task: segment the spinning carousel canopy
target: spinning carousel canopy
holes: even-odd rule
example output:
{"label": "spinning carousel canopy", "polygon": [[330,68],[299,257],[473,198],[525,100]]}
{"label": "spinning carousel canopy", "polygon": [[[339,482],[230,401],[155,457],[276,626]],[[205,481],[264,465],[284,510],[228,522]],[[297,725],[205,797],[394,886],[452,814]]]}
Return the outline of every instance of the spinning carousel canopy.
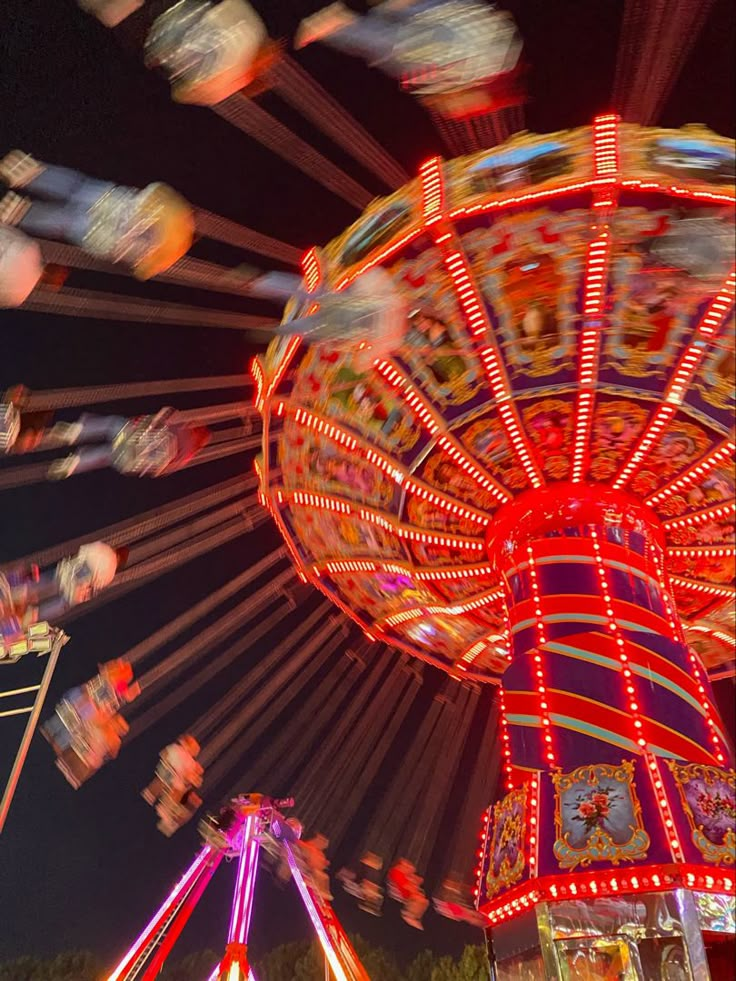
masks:
{"label": "spinning carousel canopy", "polygon": [[[522,134],[496,149],[451,161],[429,160],[417,178],[390,197],[378,200],[341,237],[304,257],[305,288],[341,290],[377,263],[389,271],[410,305],[406,329],[391,357],[378,357],[369,371],[344,347],[279,337],[253,366],[258,406],[264,416],[264,453],[258,462],[263,501],[275,519],[300,573],[374,637],[456,673],[493,683],[508,665],[509,641],[499,569],[486,544],[495,525],[512,527],[516,498],[534,488],[566,483],[585,502],[611,491],[612,508],[625,499],[648,514],[663,535],[671,589],[690,638],[713,674],[733,657],[734,541],[733,403],[734,399],[734,144],[697,125],[676,131],[639,128],[606,115],[587,128],[543,136]],[[316,303],[299,299],[287,306],[286,320],[316,310]]]}

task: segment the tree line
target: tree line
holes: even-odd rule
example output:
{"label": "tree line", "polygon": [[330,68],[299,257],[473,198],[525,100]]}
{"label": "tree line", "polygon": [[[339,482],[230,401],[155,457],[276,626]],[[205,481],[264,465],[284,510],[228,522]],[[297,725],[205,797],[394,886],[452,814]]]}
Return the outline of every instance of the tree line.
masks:
{"label": "tree line", "polygon": [[[448,956],[439,957],[429,950],[424,950],[407,966],[401,967],[393,954],[356,936],[351,938],[356,950],[372,981],[488,981],[490,975],[484,947],[467,946],[458,960]],[[62,953],[50,958],[26,956],[0,963],[0,981],[102,981],[105,976],[105,965],[90,952],[77,951]],[[281,945],[257,960],[254,967],[259,981],[325,981],[324,958],[317,943],[299,942]],[[205,981],[219,959],[215,951],[203,951],[167,964],[160,976],[160,981]]]}

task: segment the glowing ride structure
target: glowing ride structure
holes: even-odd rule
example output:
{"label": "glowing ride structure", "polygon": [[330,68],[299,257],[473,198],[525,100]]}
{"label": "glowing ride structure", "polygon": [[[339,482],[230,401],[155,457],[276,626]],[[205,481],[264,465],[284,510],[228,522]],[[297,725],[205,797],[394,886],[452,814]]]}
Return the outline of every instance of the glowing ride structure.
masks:
{"label": "glowing ride structure", "polygon": [[151,981],[158,976],[175,943],[217,869],[225,858],[237,860],[229,929],[225,954],[208,981],[256,981],[248,960],[248,940],[262,847],[288,867],[316,933],[333,977],[339,981],[368,981],[368,977],[329,904],[319,893],[311,877],[309,867],[300,854],[300,826],[284,817],[279,809],[293,805],[293,800],[274,801],[257,793],[235,797],[216,817],[211,815],[199,822],[203,846],[143,931],[108,977],[106,981]]}
{"label": "glowing ride structure", "polygon": [[392,275],[410,310],[405,335],[390,357],[382,352],[366,371],[366,351],[281,336],[252,367],[263,418],[264,452],[258,463],[262,501],[272,514],[303,580],[314,584],[372,637],[414,654],[460,678],[499,685],[505,794],[484,814],[475,899],[487,919],[498,977],[561,976],[584,962],[594,977],[616,966],[625,977],[647,977],[663,956],[695,977],[708,977],[703,936],[733,937],[736,788],[732,753],[708,680],[732,673],[734,596],[733,366],[734,362],[733,143],[696,126],[680,131],[648,130],[602,115],[591,128],[539,137],[524,134],[495,149],[453,161],[429,160],[413,183],[377,202],[335,242],[304,257],[304,295],[287,305],[285,323],[318,310],[320,290],[341,291],[377,264]]}

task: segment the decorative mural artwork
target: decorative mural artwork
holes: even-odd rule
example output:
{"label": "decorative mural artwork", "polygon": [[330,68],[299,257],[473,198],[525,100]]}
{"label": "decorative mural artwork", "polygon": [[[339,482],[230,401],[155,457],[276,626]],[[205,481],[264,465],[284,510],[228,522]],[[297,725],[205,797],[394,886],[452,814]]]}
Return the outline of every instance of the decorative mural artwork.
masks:
{"label": "decorative mural artwork", "polygon": [[733,582],[736,571],[736,558],[733,554],[729,555],[699,554],[700,550],[694,550],[690,552],[681,552],[670,554],[669,570],[671,574],[690,579],[719,584],[729,584]]}
{"label": "decorative mural artwork", "polygon": [[683,764],[677,761],[667,760],[668,765],[677,786],[685,813],[689,823],[693,842],[706,861],[718,865],[734,865],[736,858],[736,773],[713,766],[694,764]]}
{"label": "decorative mural artwork", "polygon": [[317,412],[330,418],[340,425],[356,430],[366,439],[388,449],[403,452],[414,446],[419,438],[420,429],[404,401],[397,396],[371,372],[358,372],[352,367],[349,356],[342,352],[326,351],[321,346],[310,349],[300,374],[299,382],[293,397]]}
{"label": "decorative mural artwork", "polygon": [[463,240],[473,272],[488,305],[498,322],[498,342],[511,373],[540,378],[571,366],[574,351],[577,292],[590,232],[589,216],[584,217],[582,212],[559,213],[541,211],[501,218],[489,228],[468,233]]}
{"label": "decorative mural artwork", "polygon": [[[498,507],[498,503],[489,492],[483,489],[443,452],[438,451],[428,455],[420,474],[423,481],[438,488],[450,496],[472,505],[480,510],[493,511]],[[487,424],[480,424],[478,432],[487,430]],[[479,464],[484,465],[485,461],[479,458]],[[469,446],[472,452],[474,447]]]}
{"label": "decorative mural artwork", "polygon": [[555,480],[563,480],[569,477],[572,453],[574,426],[573,405],[560,399],[545,399],[522,409],[522,417],[526,431],[539,451],[539,458],[546,476]]}
{"label": "decorative mural artwork", "polygon": [[731,468],[727,466],[715,467],[703,477],[700,483],[685,489],[667,498],[656,506],[657,512],[664,518],[677,517],[689,512],[704,510],[733,500],[736,495],[736,476]]}
{"label": "decorative mural artwork", "polygon": [[528,486],[528,478],[516,454],[513,450],[500,420],[495,416],[488,415],[474,422],[462,433],[461,440],[475,458],[492,476],[509,489],[518,490]]}
{"label": "decorative mural artwork", "polygon": [[438,507],[415,494],[408,496],[406,507],[406,516],[411,523],[421,528],[456,533],[466,535],[474,535],[478,533],[479,526],[477,521],[456,515]]}
{"label": "decorative mural artwork", "polygon": [[461,616],[455,617],[438,614],[425,615],[420,618],[402,623],[391,628],[397,635],[405,637],[416,644],[444,657],[452,658],[459,646],[470,646],[477,638],[481,631],[478,627],[466,618]]}
{"label": "decorative mural artwork", "polygon": [[470,555],[477,559],[480,555],[479,551],[470,552],[466,549],[451,547],[445,545],[412,541],[408,543],[413,559],[420,565],[433,566],[457,566],[466,564]]}
{"label": "decorative mural artwork", "polygon": [[689,179],[717,185],[733,185],[735,176],[735,160],[733,146],[716,145],[707,130],[702,131],[709,136],[708,140],[699,138],[695,135],[700,127],[684,127],[682,133],[659,137],[648,142],[645,151],[645,158],[652,174],[666,175],[681,180]]}
{"label": "decorative mural artwork", "polygon": [[468,569],[468,574],[455,578],[431,582],[431,589],[444,600],[451,602],[462,600],[468,597],[489,591],[497,585],[498,579],[497,575],[475,576],[470,574]]}
{"label": "decorative mural artwork", "polygon": [[304,489],[305,485],[317,493],[347,497],[384,510],[390,509],[396,493],[396,485],[385,477],[382,472],[360,457],[343,450],[330,440],[311,433],[288,419],[284,427],[284,436],[279,447],[279,458],[286,490]]}
{"label": "decorative mural artwork", "polygon": [[733,344],[734,327],[733,320],[724,333],[723,339],[716,342],[712,351],[705,357],[701,371],[697,374],[694,386],[707,403],[718,409],[733,410],[736,400],[736,355]]}
{"label": "decorative mural artwork", "polygon": [[664,269],[649,257],[633,255],[613,260],[611,278],[615,299],[604,351],[603,368],[612,367],[622,374],[634,377],[645,377],[655,374],[664,375],[665,369],[671,367],[696,310],[698,297],[690,287],[689,277],[683,271]]}
{"label": "decorative mural artwork", "polygon": [[376,619],[383,618],[406,608],[434,602],[435,598],[422,584],[417,582],[409,573],[393,573],[384,571],[361,577],[350,575],[343,575],[335,578],[334,582],[344,599],[350,603],[352,608],[364,610]]}
{"label": "decorative mural artwork", "polygon": [[561,868],[573,870],[579,866],[585,867],[598,860],[617,865],[622,861],[636,861],[645,857],[651,841],[642,823],[641,806],[635,792],[633,761],[624,761],[618,766],[603,764],[580,767],[569,773],[550,773],[556,791],[555,804],[556,840],[553,847],[553,852]]}
{"label": "decorative mural artwork", "polygon": [[372,251],[388,243],[402,232],[407,230],[412,222],[414,203],[412,198],[406,196],[402,193],[374,202],[367,210],[362,220],[357,223],[344,235],[325,250],[330,260],[338,262],[347,267],[363,261]]}
{"label": "decorative mural artwork", "polygon": [[588,177],[591,171],[589,153],[577,134],[568,132],[524,139],[517,142],[513,139],[507,144],[508,148],[494,150],[458,161],[448,169],[448,189],[451,203],[476,196],[501,195],[508,192],[565,180],[575,180]]}
{"label": "decorative mural artwork", "polygon": [[486,895],[489,900],[502,890],[508,888],[521,879],[526,863],[526,834],[527,790],[526,786],[508,793],[494,805],[492,824],[493,828],[489,852],[489,866],[486,878]]}
{"label": "decorative mural artwork", "polygon": [[712,438],[701,426],[677,419],[668,425],[662,436],[654,445],[647,456],[646,463],[632,481],[631,487],[634,492],[645,497],[653,493],[677,474],[685,470],[712,448],[713,442]]}
{"label": "decorative mural artwork", "polygon": [[428,249],[415,259],[405,258],[388,267],[407,296],[410,311],[404,343],[398,356],[409,367],[411,375],[434,403],[447,406],[464,404],[476,396],[485,383],[481,367],[472,349],[454,289],[447,276],[441,254],[435,249]]}
{"label": "decorative mural artwork", "polygon": [[594,411],[593,428],[591,444],[591,459],[589,475],[593,480],[600,481],[610,480],[618,471],[641,434],[649,416],[649,411],[644,406],[625,400],[608,401],[598,400]]}
{"label": "decorative mural artwork", "polygon": [[686,525],[668,529],[668,542],[674,546],[696,546],[700,544],[704,546],[733,545],[736,529],[733,515],[727,514],[719,518],[711,518],[693,525]]}
{"label": "decorative mural artwork", "polygon": [[390,559],[403,558],[404,554],[399,539],[388,531],[370,522],[327,511],[293,506],[292,517],[295,530],[302,541],[307,544],[316,561],[323,561],[329,558],[360,557]]}

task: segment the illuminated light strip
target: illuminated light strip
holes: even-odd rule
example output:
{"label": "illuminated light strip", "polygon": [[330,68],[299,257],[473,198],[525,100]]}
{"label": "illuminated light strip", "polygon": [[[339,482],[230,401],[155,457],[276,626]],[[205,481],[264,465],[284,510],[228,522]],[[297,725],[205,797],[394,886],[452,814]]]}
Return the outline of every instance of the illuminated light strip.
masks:
{"label": "illuminated light strip", "polygon": [[358,512],[360,518],[381,527],[395,534],[400,538],[425,544],[437,545],[448,548],[455,548],[481,552],[485,550],[485,544],[474,539],[445,536],[416,531],[412,528],[393,523],[377,512],[361,507]]}
{"label": "illuminated light strip", "polygon": [[481,912],[487,917],[491,926],[517,915],[526,908],[546,899],[558,899],[570,896],[585,896],[594,897],[608,894],[670,890],[685,886],[702,891],[733,894],[734,880],[731,875],[718,874],[718,869],[677,863],[673,865],[640,866],[629,870],[614,869],[609,871],[582,873],[566,873],[556,876],[545,876],[532,883],[528,881],[510,890],[504,904],[498,898],[495,905],[487,904]]}
{"label": "illuminated light strip", "polygon": [[278,510],[268,498],[264,502],[267,509],[271,515],[284,541],[291,560],[299,579],[304,583],[315,581],[308,576],[301,558],[293,543],[292,539]]}
{"label": "illuminated light strip", "polygon": [[407,473],[390,458],[375,450],[346,431],[307,409],[286,404],[286,411],[294,416],[294,421],[324,436],[351,451],[359,452],[368,460],[393,479],[400,487],[403,483]]}
{"label": "illuminated light strip", "polygon": [[669,803],[664,787],[656,755],[646,752],[645,758],[651,783],[659,804],[660,814],[673,860],[677,863],[684,863],[684,856],[673,818]]}
{"label": "illuminated light strip", "polygon": [[437,440],[437,446],[472,479],[491,494],[500,504],[512,500],[512,495],[485,472],[469,457],[455,439],[443,431],[443,423],[430,408],[405,375],[391,361],[379,360],[374,364],[377,371],[391,388],[400,394],[414,415],[422,424],[429,435]]}
{"label": "illuminated light strip", "polygon": [[465,316],[471,336],[484,344],[479,350],[479,356],[494,397],[499,416],[514,449],[533,487],[541,487],[544,482],[532,455],[530,445],[523,434],[515,407],[510,401],[511,393],[504,376],[499,354],[495,347],[483,303],[472,280],[468,266],[459,249],[449,250],[442,248],[443,257]]}
{"label": "illuminated light strip", "polygon": [[619,650],[619,657],[629,709],[632,717],[636,743],[645,753],[647,746],[647,741],[643,733],[643,724],[640,717],[633,675],[629,665],[629,659],[625,649],[625,641],[621,634],[612,604],[612,598],[600,545],[598,533],[593,527],[591,533],[595,560],[605,608],[609,629],[614,638]]}
{"label": "illuminated light strip", "polygon": [[706,191],[698,191],[682,188],[676,185],[665,185],[655,182],[632,179],[618,181],[612,177],[603,176],[597,178],[574,182],[545,190],[501,197],[478,204],[459,207],[448,214],[449,218],[454,220],[472,216],[489,211],[500,210],[522,204],[554,198],[579,191],[602,189],[615,183],[630,190],[640,190],[644,192],[655,190],[678,197],[686,197],[693,200],[711,201],[733,205],[735,200],[734,196]]}
{"label": "illuminated light strip", "polygon": [[679,491],[687,488],[700,481],[704,475],[721,463],[731,460],[736,450],[736,443],[730,441],[723,444],[707,455],[691,467],[686,473],[674,480],[660,491],[648,497],[646,503],[653,506],[658,504],[672,496]]}
{"label": "illuminated light strip", "polygon": [[281,487],[275,492],[279,504],[289,502],[296,505],[350,515],[357,515],[360,519],[380,527],[402,539],[451,548],[465,549],[471,551],[483,551],[485,547],[484,543],[477,540],[464,537],[452,537],[418,531],[411,527],[403,525],[379,512],[340,498],[300,491],[286,492]]}
{"label": "illuminated light strip", "polygon": [[282,503],[287,500],[299,505],[311,507],[321,510],[330,510],[338,513],[349,514],[355,513],[354,507],[349,503],[343,500],[309,492],[295,491],[286,496],[280,488],[276,493],[278,502]]}
{"label": "illuminated light strip", "polygon": [[426,224],[431,224],[441,219],[444,209],[444,184],[440,157],[433,157],[421,165],[419,172],[421,188],[422,212]]}
{"label": "illuminated light strip", "polygon": [[654,181],[646,180],[630,179],[621,181],[621,186],[629,189],[645,191],[658,191],[676,196],[684,196],[696,200],[714,201],[733,205],[736,201],[736,196],[706,191],[699,191],[680,187],[676,185],[667,185]]}
{"label": "illuminated light strip", "polygon": [[322,280],[322,272],[318,252],[314,246],[306,252],[301,261],[307,293],[314,293],[318,288]]}
{"label": "illuminated light strip", "polygon": [[508,791],[512,791],[514,787],[512,776],[512,765],[511,761],[512,755],[510,744],[510,739],[508,722],[506,717],[505,696],[503,684],[500,684],[498,694],[501,721],[502,751],[503,760],[502,764],[504,774],[506,778],[506,787]]}
{"label": "illuminated light strip", "polygon": [[331,575],[382,571],[400,574],[412,575],[420,581],[431,582],[483,577],[492,575],[495,571],[491,565],[475,566],[471,565],[458,567],[419,570],[409,564],[403,564],[370,560],[359,559],[355,560],[341,560],[329,561],[314,568],[318,575],[325,572]]}
{"label": "illuminated light strip", "polygon": [[554,766],[556,762],[551,733],[551,722],[547,697],[547,691],[541,650],[547,641],[541,606],[541,599],[532,546],[528,544],[526,549],[529,563],[529,571],[532,597],[536,618],[537,638],[536,649],[533,656],[536,685],[539,696],[540,716],[542,726],[545,756],[550,766]]}
{"label": "illuminated light strip", "polygon": [[290,365],[294,355],[301,344],[302,338],[298,335],[293,335],[288,342],[279,365],[269,383],[264,396],[264,404],[270,399],[277,389]]}
{"label": "illuminated light strip", "polygon": [[492,813],[492,806],[490,805],[482,812],[480,839],[481,844],[477,853],[478,863],[475,876],[476,884],[474,888],[475,907],[478,908],[479,904],[482,883],[482,879],[485,856],[490,844],[489,838]]}
{"label": "illuminated light strip", "polygon": [[736,590],[732,587],[710,585],[687,579],[671,576],[671,582],[678,587],[694,592],[716,597],[733,598],[736,594]]}
{"label": "illuminated light strip", "polygon": [[404,483],[406,491],[452,514],[475,522],[482,527],[488,527],[491,521],[490,517],[482,514],[463,505],[455,504],[446,498],[411,478],[407,478]]}
{"label": "illuminated light strip", "polygon": [[445,569],[436,568],[431,570],[419,571],[416,572],[416,578],[420,581],[443,581],[463,579],[470,577],[479,577],[493,575],[495,570],[491,564],[483,566],[469,567],[469,566]]}
{"label": "illuminated light strip", "polygon": [[671,590],[666,573],[660,560],[656,546],[652,547],[647,543],[645,549],[652,562],[656,573],[660,591],[663,600],[666,616],[674,638],[685,644],[685,639],[682,624],[675,611],[675,604],[671,594]]}
{"label": "illuminated light strip", "polygon": [[726,765],[726,758],[723,752],[723,745],[716,731],[716,725],[713,718],[713,707],[707,696],[705,688],[703,684],[703,673],[702,666],[692,649],[688,646],[688,653],[697,685],[703,708],[705,712],[705,718],[708,729],[710,739],[714,749],[716,758],[721,765]]}
{"label": "illuminated light strip", "polygon": [[288,843],[284,843],[288,864],[292,872],[292,876],[313,926],[317,934],[321,947],[336,981],[351,981],[343,966],[342,959],[338,953],[332,940],[326,929],[294,855],[291,845]]}
{"label": "illuminated light strip", "polygon": [[736,637],[728,634],[723,631],[700,625],[688,625],[687,630],[690,631],[701,633],[714,637],[724,643],[735,648],[736,648]]}
{"label": "illuminated light strip", "polygon": [[610,234],[606,225],[599,238],[589,244],[586,266],[583,308],[583,325],[580,336],[579,349],[578,390],[576,412],[576,423],[571,474],[571,481],[578,484],[583,478],[589,437],[592,425],[601,341],[602,316],[604,311],[611,246]]}
{"label": "illuminated light strip", "polygon": [[[464,614],[473,610],[490,605],[495,601],[501,598],[498,591],[493,591],[466,602],[452,605],[446,605],[422,606],[402,611],[392,615],[379,622],[383,625],[393,626],[422,616],[426,614],[455,616]],[[480,642],[485,645],[487,640]]]}
{"label": "illuminated light strip", "polygon": [[455,219],[472,216],[489,211],[503,209],[530,202],[544,200],[579,191],[599,189],[614,185],[618,181],[613,177],[601,177],[562,185],[555,188],[498,198],[475,205],[466,206],[456,209],[449,213],[448,218]]}
{"label": "illuminated light strip", "polygon": [[167,898],[119,964],[107,978],[107,981],[118,981],[134,959],[139,955],[146,943],[159,926],[161,921],[169,910],[184,892],[191,887],[193,883],[201,874],[208,861],[213,854],[212,846],[207,845],[202,848],[184,874],[171,891]]}
{"label": "illuminated light strip", "polygon": [[736,513],[736,502],[732,502],[728,504],[714,507],[695,513],[667,520],[662,523],[664,528],[668,530],[689,526],[696,526],[707,522],[713,519],[717,519],[724,518]]}
{"label": "illuminated light strip", "polygon": [[619,117],[615,114],[607,114],[595,117],[593,124],[594,172],[596,177],[616,175],[618,171],[618,131]]}
{"label": "illuminated light strip", "polygon": [[352,282],[361,274],[390,258],[397,252],[424,233],[424,226],[420,225],[411,229],[403,236],[387,246],[368,261],[340,279],[335,286],[335,290],[339,291]]}
{"label": "illuminated light strip", "polygon": [[726,547],[671,547],[667,549],[667,553],[668,557],[675,557],[679,555],[714,558],[729,557],[736,555],[736,546],[728,546]]}
{"label": "illuminated light strip", "polygon": [[263,395],[265,382],[264,372],[260,357],[256,356],[251,361],[249,366],[251,376],[254,382],[254,404],[260,413],[263,411],[264,401]]}
{"label": "illuminated light strip", "polygon": [[529,861],[529,874],[531,878],[535,878],[538,874],[538,867],[540,824],[540,789],[538,777],[535,773],[530,782],[530,786],[531,794],[529,804],[530,816],[529,814],[530,832],[529,836],[530,850],[528,859]]}
{"label": "illuminated light strip", "polygon": [[621,489],[629,480],[652,447],[657,442],[675,414],[677,407],[681,405],[694,375],[711,340],[725,320],[732,307],[736,290],[736,272],[732,271],[716,297],[711,301],[696,327],[690,343],[683,353],[664,393],[664,404],[659,406],[620,474],[612,485],[614,489]]}

